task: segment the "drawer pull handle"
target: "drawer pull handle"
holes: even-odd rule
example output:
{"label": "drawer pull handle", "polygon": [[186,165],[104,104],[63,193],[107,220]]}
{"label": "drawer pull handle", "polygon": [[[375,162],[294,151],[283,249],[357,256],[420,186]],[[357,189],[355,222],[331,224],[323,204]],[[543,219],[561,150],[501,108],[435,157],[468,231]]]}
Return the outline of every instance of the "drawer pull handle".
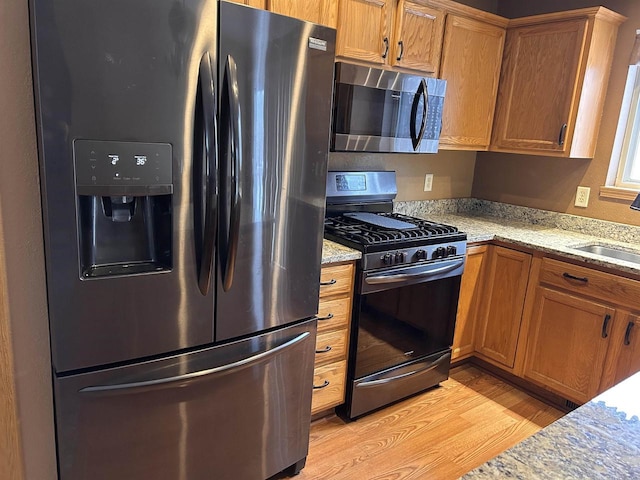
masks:
{"label": "drawer pull handle", "polygon": [[333,285],[337,283],[337,280],[335,279],[331,279],[330,281],[326,282],[320,282],[320,286],[328,286]]}
{"label": "drawer pull handle", "polygon": [[315,353],[317,354],[326,353],[332,350],[332,347],[329,345],[324,348],[325,349],[320,350],[316,350]]}
{"label": "drawer pull handle", "polygon": [[607,314],[606,314],[603,321],[602,330],[602,338],[606,338],[608,337],[608,333],[607,331],[608,325],[611,319],[611,315]]}
{"label": "drawer pull handle", "polygon": [[317,317],[318,322],[319,321],[323,321],[330,320],[335,317],[333,313],[329,313],[328,315],[321,317]]}
{"label": "drawer pull handle", "polygon": [[388,37],[384,37],[383,40],[384,47],[384,51],[381,56],[382,56],[383,59],[386,59],[387,56],[389,51],[389,41]]}
{"label": "drawer pull handle", "polygon": [[631,342],[630,341],[630,334],[633,327],[635,323],[633,322],[629,322],[626,328],[626,330],[624,340],[624,345],[629,346]]}
{"label": "drawer pull handle", "polygon": [[588,278],[586,277],[578,277],[565,272],[564,274],[563,272],[563,277],[570,280],[573,280],[585,283],[588,283]]}
{"label": "drawer pull handle", "polygon": [[400,52],[396,59],[397,61],[401,61],[403,57],[404,51],[404,46],[403,41],[399,41],[398,43],[399,49],[400,47]]}
{"label": "drawer pull handle", "polygon": [[566,123],[561,126],[561,127],[558,140],[558,144],[559,146],[563,146],[565,142],[566,135],[567,129],[567,125]]}
{"label": "drawer pull handle", "polygon": [[323,384],[319,386],[313,385],[313,389],[322,389],[328,386],[331,383],[327,380],[324,380]]}

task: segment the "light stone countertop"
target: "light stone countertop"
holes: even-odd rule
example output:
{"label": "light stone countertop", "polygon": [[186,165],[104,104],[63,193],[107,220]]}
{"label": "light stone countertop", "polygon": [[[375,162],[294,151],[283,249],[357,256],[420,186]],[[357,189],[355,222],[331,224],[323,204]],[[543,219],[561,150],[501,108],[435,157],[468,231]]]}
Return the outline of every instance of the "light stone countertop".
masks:
{"label": "light stone countertop", "polygon": [[557,255],[597,266],[612,268],[623,272],[640,275],[640,265],[635,263],[576,250],[571,247],[583,246],[590,244],[600,244],[640,254],[640,244],[625,242],[577,232],[570,230],[500,218],[476,216],[465,214],[436,214],[434,215],[424,215],[426,219],[455,226],[461,231],[467,233],[468,243],[483,242],[496,240]]}
{"label": "light stone countertop", "polygon": [[638,401],[640,394],[640,372],[603,393],[588,403],[577,409],[479,467],[463,476],[463,480],[489,480],[505,478],[523,480],[616,480],[640,478],[640,405]]}
{"label": "light stone countertop", "polygon": [[360,251],[352,249],[329,240],[324,239],[323,243],[322,258],[322,263],[323,265],[327,264],[355,260],[360,259],[362,255]]}

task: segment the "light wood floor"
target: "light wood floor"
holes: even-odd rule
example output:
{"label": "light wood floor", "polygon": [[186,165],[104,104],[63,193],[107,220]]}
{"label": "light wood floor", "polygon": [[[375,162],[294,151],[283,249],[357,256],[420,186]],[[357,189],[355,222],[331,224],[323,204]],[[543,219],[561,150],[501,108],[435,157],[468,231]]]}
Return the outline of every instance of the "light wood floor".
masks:
{"label": "light wood floor", "polygon": [[312,423],[309,450],[306,466],[295,480],[325,479],[340,480],[395,480],[418,479],[440,480],[455,479],[531,435],[562,416],[563,412],[535,399],[514,387],[468,364],[452,369],[449,380],[442,383],[440,387],[347,424],[335,415]]}

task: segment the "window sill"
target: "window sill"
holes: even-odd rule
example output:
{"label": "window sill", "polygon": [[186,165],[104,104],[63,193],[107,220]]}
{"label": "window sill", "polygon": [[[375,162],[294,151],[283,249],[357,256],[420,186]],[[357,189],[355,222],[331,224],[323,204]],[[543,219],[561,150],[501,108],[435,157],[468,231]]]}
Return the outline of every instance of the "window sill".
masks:
{"label": "window sill", "polygon": [[633,201],[640,192],[636,189],[625,188],[612,186],[601,186],[599,192],[599,196],[602,198],[607,198],[621,200],[626,200]]}

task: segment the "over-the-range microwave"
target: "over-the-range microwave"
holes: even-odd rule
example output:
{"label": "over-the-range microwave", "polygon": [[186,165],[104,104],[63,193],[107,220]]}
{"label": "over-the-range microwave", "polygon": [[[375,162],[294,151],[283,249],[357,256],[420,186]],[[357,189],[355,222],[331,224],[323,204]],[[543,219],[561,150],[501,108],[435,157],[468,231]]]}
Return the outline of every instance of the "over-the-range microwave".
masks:
{"label": "over-the-range microwave", "polygon": [[442,122],[443,105],[447,81],[438,79],[383,70],[346,63],[338,62],[336,66],[336,78],[334,98],[333,126],[331,144],[331,151],[430,153],[437,153]]}

